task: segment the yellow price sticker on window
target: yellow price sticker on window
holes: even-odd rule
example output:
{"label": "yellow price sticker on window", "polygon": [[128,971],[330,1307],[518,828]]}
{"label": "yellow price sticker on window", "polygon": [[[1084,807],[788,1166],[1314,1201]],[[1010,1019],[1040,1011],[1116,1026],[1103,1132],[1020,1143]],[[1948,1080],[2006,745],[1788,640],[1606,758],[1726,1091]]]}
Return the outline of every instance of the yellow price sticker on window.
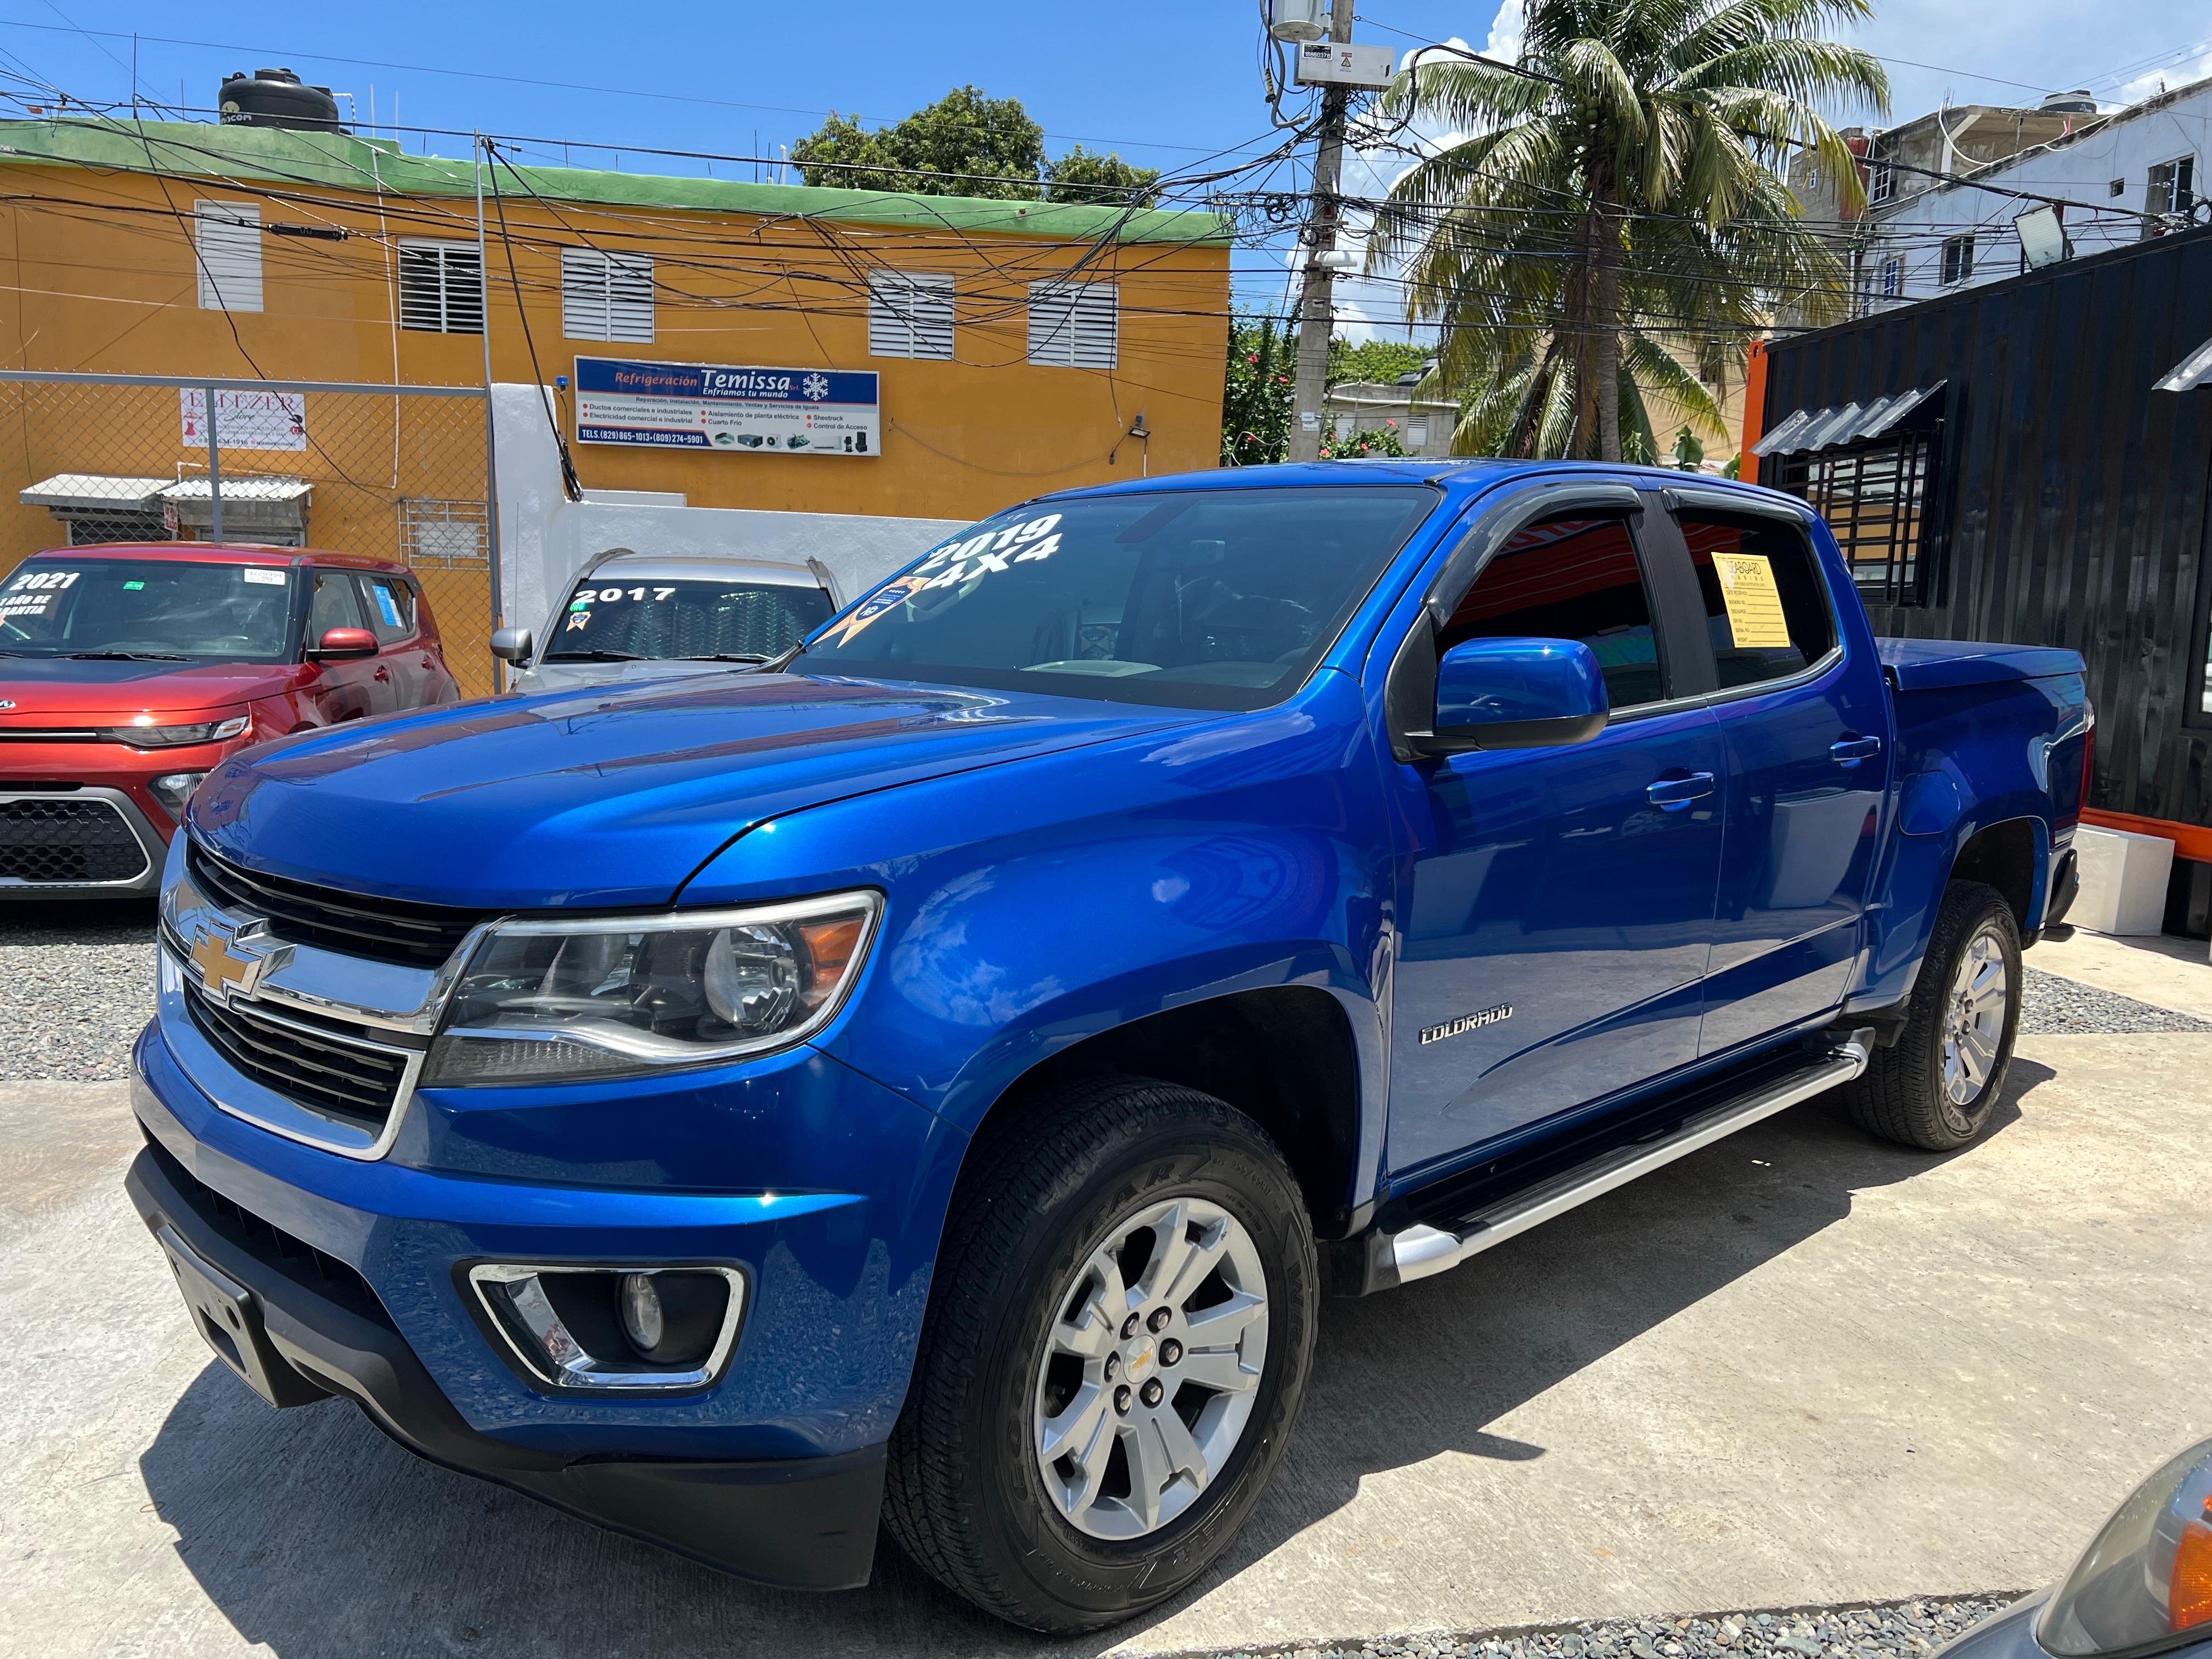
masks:
{"label": "yellow price sticker on window", "polygon": [[1790,648],[1792,643],[1771,562],[1767,556],[1749,554],[1714,555],[1713,558],[1735,649]]}

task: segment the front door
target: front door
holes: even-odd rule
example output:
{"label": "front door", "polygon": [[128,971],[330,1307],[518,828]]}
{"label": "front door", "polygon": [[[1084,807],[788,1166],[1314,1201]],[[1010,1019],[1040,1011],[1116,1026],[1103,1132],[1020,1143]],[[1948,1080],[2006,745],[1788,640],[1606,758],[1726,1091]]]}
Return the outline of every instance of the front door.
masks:
{"label": "front door", "polygon": [[[392,708],[390,672],[378,657],[321,662],[319,695],[325,719],[331,723],[365,717]],[[368,625],[352,573],[338,569],[318,569],[313,572],[311,604],[306,634],[306,645],[311,652],[330,629],[367,629]],[[382,680],[376,678],[379,669],[385,669]]]}
{"label": "front door", "polygon": [[1602,665],[1613,717],[1597,738],[1562,749],[1491,751],[1416,761],[1399,768],[1414,816],[1400,886],[1401,928],[1395,975],[1389,1163],[1395,1175],[1416,1170],[1694,1060],[1723,844],[1721,733],[1708,707],[1669,702],[1671,690],[1643,560],[1627,517],[1565,516],[1538,521],[1504,544],[1459,602],[1437,648],[1479,635],[1570,638],[1587,643]]}

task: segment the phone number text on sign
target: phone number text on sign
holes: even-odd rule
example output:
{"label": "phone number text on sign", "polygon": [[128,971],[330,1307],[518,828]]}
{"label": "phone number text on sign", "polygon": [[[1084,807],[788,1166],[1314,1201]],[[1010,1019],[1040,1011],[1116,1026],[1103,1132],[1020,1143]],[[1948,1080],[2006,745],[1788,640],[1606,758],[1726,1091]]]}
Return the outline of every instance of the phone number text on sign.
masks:
{"label": "phone number text on sign", "polygon": [[872,458],[881,452],[878,375],[872,372],[669,363],[579,357],[575,360],[578,442],[640,447],[714,449],[735,453]]}

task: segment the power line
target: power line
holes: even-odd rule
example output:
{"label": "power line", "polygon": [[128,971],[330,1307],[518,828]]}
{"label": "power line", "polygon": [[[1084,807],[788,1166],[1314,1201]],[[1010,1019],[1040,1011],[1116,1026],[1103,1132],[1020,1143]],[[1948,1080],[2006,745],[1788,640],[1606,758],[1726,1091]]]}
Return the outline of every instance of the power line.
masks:
{"label": "power line", "polygon": [[[830,110],[766,105],[698,95],[636,89],[313,52],[301,50],[98,30],[0,19],[0,27],[82,35],[96,45],[100,38],[293,59],[303,63],[322,63],[447,76],[533,88],[824,118],[836,112]],[[1059,142],[1202,152],[1206,147],[1148,140],[1119,139],[1047,133]]]}

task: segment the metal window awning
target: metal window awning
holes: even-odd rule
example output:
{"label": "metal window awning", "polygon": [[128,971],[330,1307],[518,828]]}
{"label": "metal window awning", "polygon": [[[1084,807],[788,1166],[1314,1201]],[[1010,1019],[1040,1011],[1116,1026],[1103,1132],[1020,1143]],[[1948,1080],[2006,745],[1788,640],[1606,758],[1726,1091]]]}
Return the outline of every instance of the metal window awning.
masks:
{"label": "metal window awning", "polygon": [[2154,383],[2153,389],[2174,392],[2189,391],[2212,380],[2212,341],[2208,341],[2179,362],[2172,371]]}
{"label": "metal window awning", "polygon": [[172,477],[136,477],[66,473],[47,478],[18,492],[22,505],[47,507],[63,515],[124,512],[160,512],[163,493],[175,482]]}
{"label": "metal window awning", "polygon": [[1867,402],[1792,411],[1752,447],[1752,453],[1760,458],[1812,452],[1879,439],[1899,428],[1912,414],[1932,404],[1948,384],[1940,380],[1928,386],[1890,394]]}
{"label": "metal window awning", "polygon": [[[254,532],[304,532],[313,485],[294,477],[249,477],[222,479],[221,491],[225,539],[236,539]],[[178,525],[204,531],[212,527],[212,486],[208,477],[195,477],[166,483],[160,498]]]}

